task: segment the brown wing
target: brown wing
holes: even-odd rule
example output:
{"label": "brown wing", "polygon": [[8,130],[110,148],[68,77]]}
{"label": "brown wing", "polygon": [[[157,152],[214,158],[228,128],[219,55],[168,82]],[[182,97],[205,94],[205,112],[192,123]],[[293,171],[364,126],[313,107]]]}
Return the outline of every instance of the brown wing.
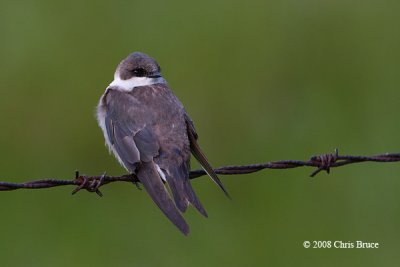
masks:
{"label": "brown wing", "polygon": [[155,203],[172,222],[177,226],[180,231],[186,235],[189,233],[189,227],[174,204],[169,195],[153,162],[153,158],[157,156],[160,148],[158,139],[151,126],[152,119],[151,112],[147,107],[125,92],[109,90],[105,100],[106,113],[105,122],[108,137],[119,158],[127,169],[132,173],[136,173],[138,178]]}
{"label": "brown wing", "polygon": [[228,198],[230,198],[229,194],[209,163],[206,157],[199,146],[197,141],[198,137],[193,123],[189,116],[186,114],[185,118],[187,126],[188,136],[189,138],[191,151],[194,156],[199,162],[205,171],[209,176],[223,191]]}

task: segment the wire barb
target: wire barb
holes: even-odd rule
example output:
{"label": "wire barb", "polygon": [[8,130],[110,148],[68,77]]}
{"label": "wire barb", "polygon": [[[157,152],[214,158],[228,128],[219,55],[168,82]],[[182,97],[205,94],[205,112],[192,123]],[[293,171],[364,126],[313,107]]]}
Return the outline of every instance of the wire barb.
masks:
{"label": "wire barb", "polygon": [[319,173],[320,171],[325,170],[329,175],[330,171],[330,167],[331,168],[333,164],[335,164],[338,158],[338,149],[336,148],[334,153],[332,154],[325,154],[317,156],[313,156],[311,159],[311,160],[316,162],[316,164],[319,164],[318,168],[314,171],[311,173],[310,177],[313,177]]}
{"label": "wire barb", "polygon": [[[331,168],[352,164],[364,162],[378,162],[382,163],[395,162],[400,162],[400,153],[385,154],[370,156],[353,156],[347,155],[343,156],[338,154],[338,149],[335,149],[334,153],[320,155],[311,157],[308,161],[288,160],[277,161],[264,163],[238,166],[226,166],[215,169],[216,174],[223,175],[237,175],[253,173],[266,169],[285,169],[303,167],[311,167],[316,168],[309,176],[314,177],[322,171],[330,172]],[[0,182],[0,191],[7,191],[21,189],[37,189],[54,187],[58,186],[73,185],[77,187],[71,193],[75,194],[83,188],[90,192],[94,192],[100,196],[104,195],[98,190],[102,186],[114,182],[123,181],[133,183],[140,189],[138,178],[133,174],[128,174],[120,176],[107,176],[105,172],[100,176],[93,176],[81,175],[79,171],[75,171],[75,179],[69,180],[47,179],[38,180],[22,183]],[[194,170],[189,173],[189,179],[194,179],[206,175],[205,170]]]}
{"label": "wire barb", "polygon": [[106,172],[105,172],[99,177],[90,177],[82,175],[83,176],[79,175],[79,171],[75,171],[75,180],[78,185],[77,186],[72,192],[71,194],[73,195],[80,191],[81,189],[85,189],[90,192],[94,192],[100,197],[104,196],[98,188],[104,184],[104,180],[106,176]]}

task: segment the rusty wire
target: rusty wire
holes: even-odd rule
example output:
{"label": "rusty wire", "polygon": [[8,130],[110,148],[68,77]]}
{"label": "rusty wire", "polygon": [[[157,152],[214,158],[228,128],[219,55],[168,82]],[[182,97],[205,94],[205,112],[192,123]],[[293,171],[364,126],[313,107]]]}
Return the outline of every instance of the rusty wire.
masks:
{"label": "rusty wire", "polygon": [[[317,168],[309,175],[313,177],[323,170],[329,173],[331,168],[339,167],[350,164],[365,162],[379,162],[383,163],[400,161],[400,153],[389,153],[371,156],[361,156],[339,155],[337,148],[334,153],[312,156],[308,161],[290,160],[275,161],[266,163],[238,166],[226,166],[215,169],[215,172],[220,175],[236,175],[253,173],[265,169],[285,169],[301,167],[312,167]],[[0,182],[0,191],[6,191],[20,189],[38,189],[69,185],[73,185],[77,187],[71,192],[74,194],[82,189],[85,189],[90,192],[94,192],[101,196],[103,195],[99,190],[100,187],[109,183],[121,181],[133,183],[139,188],[139,181],[134,174],[130,174],[119,176],[109,176],[105,174],[98,176],[81,175],[77,170],[75,174],[75,179],[69,180],[47,179],[38,180],[21,183]],[[194,179],[206,175],[205,170],[192,170],[189,175],[190,179]]]}

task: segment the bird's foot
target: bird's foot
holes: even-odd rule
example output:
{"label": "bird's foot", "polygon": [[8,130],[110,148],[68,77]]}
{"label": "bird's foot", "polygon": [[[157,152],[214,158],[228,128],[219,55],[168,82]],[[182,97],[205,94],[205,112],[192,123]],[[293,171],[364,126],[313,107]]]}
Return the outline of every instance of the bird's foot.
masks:
{"label": "bird's foot", "polygon": [[136,187],[138,190],[142,190],[141,186],[140,188],[140,183],[137,181],[132,181],[132,182]]}
{"label": "bird's foot", "polygon": [[131,180],[134,185],[135,185],[138,190],[142,190],[141,186],[140,188],[140,183],[136,176],[133,174],[131,174]]}

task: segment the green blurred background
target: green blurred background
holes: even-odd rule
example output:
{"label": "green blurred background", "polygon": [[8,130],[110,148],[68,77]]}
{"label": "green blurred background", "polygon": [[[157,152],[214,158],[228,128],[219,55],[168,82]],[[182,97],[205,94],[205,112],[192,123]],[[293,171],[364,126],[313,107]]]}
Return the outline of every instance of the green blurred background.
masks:
{"label": "green blurred background", "polygon": [[[196,123],[202,146],[214,166],[255,163],[287,159],[306,159],[312,155],[330,152],[336,147],[344,154],[372,154],[399,151],[400,57],[400,1],[176,1],[0,1],[0,122],[0,160],[1,180],[16,182],[42,178],[73,178],[75,168],[86,174],[123,174],[123,170],[105,148],[103,137],[94,117],[96,103],[113,77],[118,62],[133,51],[143,51],[157,59],[167,80]],[[189,237],[182,236],[156,207],[145,192],[123,182],[103,187],[104,198],[84,192],[71,196],[72,186],[44,190],[0,192],[1,215],[0,266],[263,266],[398,266],[400,243],[400,165],[368,163],[335,169],[331,175],[322,174],[309,179],[311,169],[269,170],[250,175],[221,177],[233,198],[229,201],[210,180],[204,177],[192,182],[210,216],[206,220],[191,208],[184,216],[192,227]],[[301,244],[306,240],[357,241],[380,242],[380,249],[304,249]]]}

